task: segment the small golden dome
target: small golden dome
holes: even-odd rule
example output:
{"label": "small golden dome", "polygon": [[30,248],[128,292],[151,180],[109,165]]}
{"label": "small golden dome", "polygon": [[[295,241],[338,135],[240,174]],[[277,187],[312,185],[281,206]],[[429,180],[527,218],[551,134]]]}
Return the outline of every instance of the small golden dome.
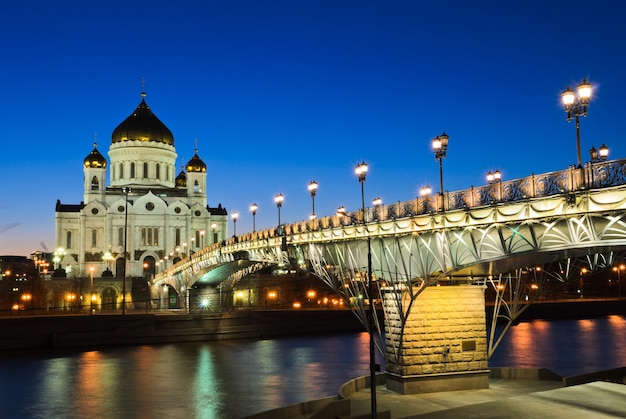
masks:
{"label": "small golden dome", "polygon": [[94,143],[94,148],[88,156],[84,160],[84,168],[106,168],[107,164],[107,160],[105,158],[97,149],[97,145],[98,144]]}
{"label": "small golden dome", "polygon": [[178,187],[186,187],[186,174],[183,169],[175,179],[175,186]]}
{"label": "small golden dome", "polygon": [[200,158],[197,153],[197,149],[196,148],[194,156],[190,159],[186,166],[187,168],[187,172],[192,172],[205,173],[206,171],[206,165]]}

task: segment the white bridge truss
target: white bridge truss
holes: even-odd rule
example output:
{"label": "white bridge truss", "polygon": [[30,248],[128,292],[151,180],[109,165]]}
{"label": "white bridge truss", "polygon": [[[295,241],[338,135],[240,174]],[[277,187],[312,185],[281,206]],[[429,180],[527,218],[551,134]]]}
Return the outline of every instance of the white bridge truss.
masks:
{"label": "white bridge truss", "polygon": [[[244,276],[265,266],[283,264],[292,268],[310,270],[332,288],[368,327],[367,313],[372,301],[378,309],[381,292],[394,289],[394,310],[406,319],[419,294],[428,286],[459,283],[490,284],[495,292],[493,325],[499,317],[508,321],[505,331],[550,282],[560,283],[579,278],[581,267],[591,271],[611,266],[622,251],[626,250],[626,161],[620,160],[540,175],[402,203],[355,212],[347,217],[336,216],[284,226],[280,228],[247,234],[204,249],[154,277],[155,284],[169,283],[183,297],[196,281],[232,286]],[[489,356],[493,353],[501,338],[492,326],[489,342]],[[368,294],[368,254],[371,255],[373,295]],[[533,276],[534,289],[522,278],[530,272]],[[375,315],[375,331],[381,337],[382,327]]]}

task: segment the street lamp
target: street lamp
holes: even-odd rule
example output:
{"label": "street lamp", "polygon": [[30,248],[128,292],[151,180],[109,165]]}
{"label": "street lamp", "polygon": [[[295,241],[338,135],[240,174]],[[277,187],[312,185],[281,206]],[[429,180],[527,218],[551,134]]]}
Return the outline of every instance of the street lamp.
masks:
{"label": "street lamp", "polygon": [[578,168],[582,167],[581,155],[580,132],[579,116],[587,116],[587,108],[590,102],[592,87],[584,78],[582,83],[577,86],[577,94],[568,87],[562,93],[562,101],[564,109],[567,115],[567,121],[570,122],[572,118],[575,118],[576,126],[577,165]]}
{"label": "street lamp", "polygon": [[589,151],[590,157],[591,162],[593,163],[605,161],[608,157],[609,152],[609,148],[604,144],[602,144],[599,149],[595,149],[594,145]]}
{"label": "street lamp", "polygon": [[489,171],[486,176],[487,180],[487,181],[490,185],[494,185],[495,190],[496,200],[499,201],[502,199],[501,192],[501,172],[497,169],[493,172]]}
{"label": "street lamp", "polygon": [[250,206],[250,210],[252,214],[253,220],[253,232],[257,231],[256,230],[255,219],[258,206],[256,203],[254,203]]}
{"label": "street lamp", "polygon": [[276,204],[278,211],[278,226],[280,226],[281,225],[280,212],[281,207],[284,200],[284,197],[282,193],[280,193],[276,195],[275,194],[274,201]]}
{"label": "street lamp", "polygon": [[125,195],[125,217],[124,240],[124,252],[123,256],[124,260],[123,267],[123,274],[122,307],[122,314],[125,315],[126,303],[126,276],[127,254],[127,241],[128,219],[128,196],[133,190],[129,187],[123,187],[122,191]]}
{"label": "street lamp", "polygon": [[[369,234],[367,234],[367,264],[369,305],[370,305],[368,314],[369,344],[370,370],[371,409],[371,417],[375,419],[377,414],[376,401],[376,368],[375,361],[374,328],[374,307],[373,290],[372,271],[371,248],[371,239]],[[355,167],[355,173],[361,186],[362,210],[362,221],[365,231],[367,231],[365,213],[364,186],[368,169],[368,165],[364,161]]]}
{"label": "street lamp", "polygon": [[308,184],[308,189],[311,195],[312,201],[312,214],[311,212],[310,219],[312,220],[316,218],[315,209],[315,204],[314,206],[316,192],[318,188],[318,183],[314,180]]}
{"label": "street lamp", "polygon": [[372,200],[372,204],[374,208],[374,215],[376,220],[380,219],[379,213],[379,209],[382,205],[383,202],[381,198],[379,197],[377,197]]}
{"label": "street lamp", "polygon": [[501,173],[500,171],[496,169],[494,172],[489,171],[486,176],[487,180],[489,184],[498,183],[501,181]]}
{"label": "street lamp", "polygon": [[625,270],[626,269],[626,265],[624,265],[623,263],[618,266],[613,267],[613,271],[617,272],[618,276],[618,299],[621,299],[621,271]]}
{"label": "street lamp", "polygon": [[432,141],[432,145],[435,155],[435,159],[439,161],[440,187],[441,206],[441,210],[445,209],[444,208],[443,201],[443,177],[442,160],[446,157],[449,137],[444,131],[443,134],[435,137]]}
{"label": "street lamp", "polygon": [[235,233],[232,235],[236,237],[236,222],[238,218],[239,214],[238,212],[233,212],[231,215],[231,217],[233,221],[233,225],[234,229],[233,233]]}

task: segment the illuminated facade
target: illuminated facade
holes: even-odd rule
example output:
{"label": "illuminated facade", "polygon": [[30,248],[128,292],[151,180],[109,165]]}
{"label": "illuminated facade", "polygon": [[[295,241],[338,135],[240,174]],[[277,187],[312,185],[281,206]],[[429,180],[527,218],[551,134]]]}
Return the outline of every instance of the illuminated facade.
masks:
{"label": "illuminated facade", "polygon": [[[79,204],[63,204],[58,200],[56,206],[56,257],[55,269],[63,268],[67,277],[86,277],[95,271],[95,275],[121,277],[124,273],[124,250],[126,249],[126,276],[138,277],[156,273],[188,254],[226,237],[228,220],[226,210],[220,206],[208,207],[206,190],[207,178],[206,166],[197,152],[176,176],[176,153],[173,134],[151,111],[142,92],[142,100],[132,114],[113,131],[108,153],[110,165],[95,145],[83,162],[84,182],[83,201]],[[105,185],[108,168],[109,186]]]}

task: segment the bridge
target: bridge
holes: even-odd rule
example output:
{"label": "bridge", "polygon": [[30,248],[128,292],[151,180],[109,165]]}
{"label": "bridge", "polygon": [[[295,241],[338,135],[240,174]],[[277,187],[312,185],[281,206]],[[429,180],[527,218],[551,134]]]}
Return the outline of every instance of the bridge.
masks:
{"label": "bridge", "polygon": [[[588,162],[584,166],[517,179],[385,205],[374,206],[342,216],[336,215],[294,223],[241,235],[203,249],[155,276],[154,285],[170,285],[185,302],[185,308],[189,310],[189,289],[197,282],[231,288],[244,277],[268,266],[311,272],[336,292],[370,330],[381,336],[383,326],[376,320],[371,327],[366,320],[371,303],[381,308],[387,327],[385,341],[377,344],[388,359],[407,364],[407,335],[415,325],[416,316],[425,317],[417,301],[428,307],[426,294],[431,295],[429,289],[468,290],[470,294],[479,289],[493,297],[494,308],[493,323],[501,317],[507,320],[505,331],[516,319],[545,289],[581,279],[584,273],[607,269],[620,260],[626,247],[626,160]],[[503,335],[496,336],[494,326],[484,349],[488,357],[494,351]],[[423,368],[416,371],[398,366],[399,375],[408,376],[424,374]],[[441,356],[466,348],[462,342],[457,347],[441,346]],[[457,306],[467,306],[473,297],[453,296]],[[368,289],[368,256],[371,257],[372,289]],[[481,293],[482,307],[484,314],[484,294]]]}

